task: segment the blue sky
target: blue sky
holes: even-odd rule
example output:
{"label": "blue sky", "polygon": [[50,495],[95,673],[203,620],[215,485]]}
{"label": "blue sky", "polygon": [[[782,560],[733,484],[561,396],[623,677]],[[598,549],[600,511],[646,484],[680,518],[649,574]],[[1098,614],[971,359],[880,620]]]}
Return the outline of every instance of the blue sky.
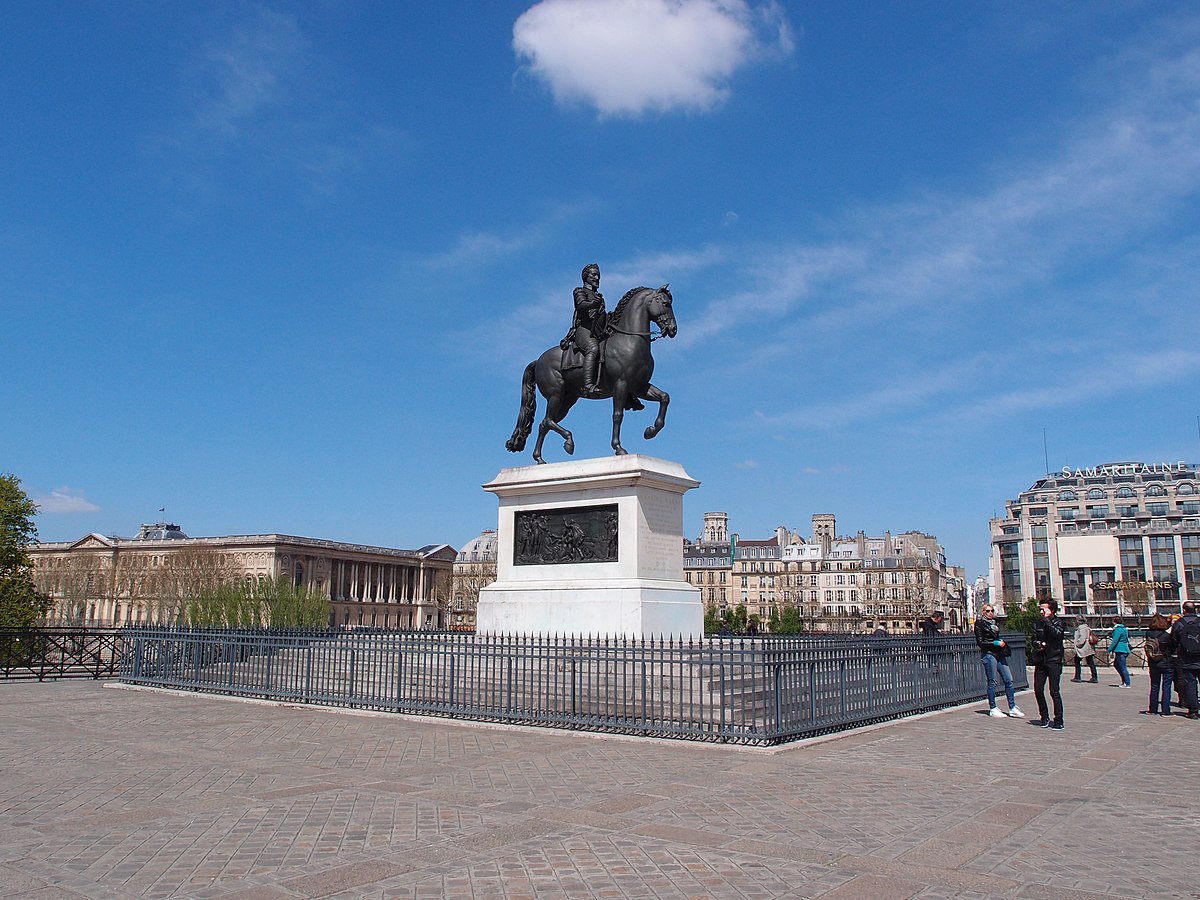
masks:
{"label": "blue sky", "polygon": [[[656,383],[673,395],[666,430],[651,443],[640,438],[651,412],[626,414],[626,449],[679,461],[703,485],[685,498],[685,533],[696,536],[704,510],[724,510],[743,537],[765,537],[780,523],[807,533],[813,512],[836,512],[841,532],[933,532],[972,577],[986,571],[989,517],[1046,469],[1127,459],[1196,461],[1200,247],[1200,9],[1189,3],[772,3],[706,0],[280,4],[101,2],[9,2],[0,36],[0,322],[6,372],[0,461],[43,506],[37,521],[43,540],[70,540],[91,531],[129,535],[162,508],[191,535],[278,532],[401,547],[464,542],[495,522],[496,500],[479,488],[503,467],[531,462],[503,449],[515,421],[522,367],[563,334],[582,265],[598,261],[610,304],[631,287],[671,282],[680,336],[655,343]],[[580,456],[608,455],[609,404],[581,403],[568,418]],[[551,437],[546,459],[567,458]]]}

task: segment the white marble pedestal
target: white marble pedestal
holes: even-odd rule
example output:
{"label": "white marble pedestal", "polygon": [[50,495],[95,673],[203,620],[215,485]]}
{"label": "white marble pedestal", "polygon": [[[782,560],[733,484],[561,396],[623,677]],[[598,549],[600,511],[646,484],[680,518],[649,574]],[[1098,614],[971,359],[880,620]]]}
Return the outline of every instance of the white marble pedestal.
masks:
{"label": "white marble pedestal", "polygon": [[[699,590],[684,582],[682,564],[682,495],[699,485],[678,463],[641,455],[626,455],[505,469],[483,488],[499,497],[497,581],[481,590],[477,611],[478,633],[700,638],[703,633],[703,608]],[[588,562],[527,562],[517,551],[528,546],[517,532],[517,522],[527,523],[530,512],[541,512],[558,524],[568,520],[574,510],[592,520],[616,510],[615,560]]]}

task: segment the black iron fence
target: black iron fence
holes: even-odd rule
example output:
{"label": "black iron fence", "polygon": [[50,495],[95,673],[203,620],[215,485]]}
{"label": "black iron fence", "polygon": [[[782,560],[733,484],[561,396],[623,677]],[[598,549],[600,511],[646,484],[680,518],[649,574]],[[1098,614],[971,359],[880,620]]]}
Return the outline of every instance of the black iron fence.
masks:
{"label": "black iron fence", "polygon": [[[119,678],[126,683],[287,701],[491,721],[713,741],[770,745],[984,698],[987,684],[972,637],[913,637],[803,636],[689,641],[496,636],[440,632],[238,631],[190,630],[147,627],[130,629]],[[1011,664],[1017,686],[1027,687],[1023,640],[1016,639]]]}
{"label": "black iron fence", "polygon": [[26,629],[0,629],[0,680],[42,680],[68,678],[115,678],[126,647],[125,634],[121,629],[106,628],[38,627]]}

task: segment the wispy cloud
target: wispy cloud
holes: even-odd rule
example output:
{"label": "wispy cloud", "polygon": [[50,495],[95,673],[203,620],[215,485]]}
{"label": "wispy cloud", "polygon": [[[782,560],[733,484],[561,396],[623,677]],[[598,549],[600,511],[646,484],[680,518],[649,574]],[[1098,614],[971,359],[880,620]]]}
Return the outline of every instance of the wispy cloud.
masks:
{"label": "wispy cloud", "polygon": [[[769,364],[782,383],[792,374],[797,402],[790,412],[772,414],[765,424],[828,428],[891,415],[898,408],[920,411],[928,404],[974,408],[968,396],[986,397],[989,414],[1010,415],[1037,405],[1060,405],[1063,397],[1099,388],[1072,374],[1091,369],[1085,356],[1070,370],[1058,371],[1053,360],[1037,377],[1055,388],[1016,390],[997,398],[983,362],[1008,370],[1003,361],[1020,351],[1013,341],[1054,319],[1059,325],[1054,357],[1065,365],[1076,360],[1064,347],[1094,354],[1110,343],[1113,327],[1123,327],[1132,358],[1109,363],[1127,368],[1141,386],[1168,383],[1192,368],[1186,337],[1149,325],[1138,303],[1177,296],[1174,286],[1200,281],[1195,248],[1169,235],[1200,186],[1200,56],[1196,23],[1188,21],[1169,38],[1157,34],[1116,61],[1104,75],[1103,103],[1039,139],[1045,154],[997,162],[981,180],[987,186],[972,193],[923,192],[895,202],[848,211],[830,224],[828,239],[760,246],[725,247],[713,256],[731,262],[731,271],[710,271],[719,286],[702,314],[681,327],[680,344],[720,348],[725,367],[748,371]],[[848,352],[872,342],[886,352],[857,364],[888,372],[889,386],[865,391],[842,376],[825,383],[844,396],[814,395],[799,357],[818,355],[835,367],[849,364],[831,349],[840,345]],[[1033,374],[1016,366],[1007,381],[1018,386]],[[987,323],[979,333],[961,331],[965,322]],[[1172,365],[1151,364],[1154,359],[1172,359]]]}
{"label": "wispy cloud", "polygon": [[[1131,354],[1112,354],[1089,366],[1057,373],[1047,382],[1010,391],[982,392],[971,401],[945,411],[942,421],[969,425],[994,417],[1003,417],[1031,410],[1059,409],[1085,402],[1093,403],[1141,389],[1167,383],[1185,381],[1200,376],[1200,351],[1189,349],[1167,349],[1151,355]],[[1113,373],[1120,373],[1120,379],[1114,379]]]}
{"label": "wispy cloud", "polygon": [[729,81],[737,70],[755,60],[792,51],[791,29],[778,3],[749,4],[743,0],[542,0],[519,17],[514,26],[512,46],[531,74],[546,83],[559,104],[580,102],[594,107],[601,116],[638,116],[647,112],[711,109],[729,97]]}
{"label": "wispy cloud", "polygon": [[234,173],[250,173],[260,177],[290,176],[318,193],[331,193],[351,173],[360,170],[369,159],[396,148],[402,138],[396,130],[380,124],[346,119],[343,105],[329,100],[332,88],[318,72],[317,54],[295,15],[260,8],[250,12],[231,31],[207,43],[187,67],[180,112],[154,142],[155,152],[171,161],[168,176],[201,192],[211,192]]}
{"label": "wispy cloud", "polygon": [[31,498],[38,505],[40,513],[47,514],[89,513],[100,511],[100,507],[90,502],[83,495],[81,491],[65,486],[52,490],[48,496]]}

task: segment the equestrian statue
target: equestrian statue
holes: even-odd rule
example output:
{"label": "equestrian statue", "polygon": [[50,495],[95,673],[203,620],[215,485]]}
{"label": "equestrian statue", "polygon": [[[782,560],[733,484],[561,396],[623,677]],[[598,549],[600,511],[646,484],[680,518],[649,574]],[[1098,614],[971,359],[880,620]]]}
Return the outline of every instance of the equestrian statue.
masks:
{"label": "equestrian statue", "polygon": [[[567,454],[574,454],[573,434],[559,424],[579,399],[612,399],[613,410],[612,447],[617,455],[627,454],[619,439],[624,410],[643,410],[642,399],[660,404],[655,422],[643,432],[646,439],[653,439],[663,428],[670,396],[650,382],[654,367],[650,344],[660,336],[675,337],[677,328],[668,284],[656,289],[637,287],[626,293],[610,314],[599,291],[600,270],[594,262],[582,270],[583,286],[573,289],[574,313],[573,325],[559,345],[549,348],[525,368],[522,383],[521,405],[516,426],[505,447],[511,452],[522,452],[531,433],[536,410],[536,388],[546,401],[546,412],[540,424],[532,456],[538,464],[544,463],[541,453],[546,434],[552,430],[563,438]],[[651,322],[658,326],[659,334],[651,336]]]}

